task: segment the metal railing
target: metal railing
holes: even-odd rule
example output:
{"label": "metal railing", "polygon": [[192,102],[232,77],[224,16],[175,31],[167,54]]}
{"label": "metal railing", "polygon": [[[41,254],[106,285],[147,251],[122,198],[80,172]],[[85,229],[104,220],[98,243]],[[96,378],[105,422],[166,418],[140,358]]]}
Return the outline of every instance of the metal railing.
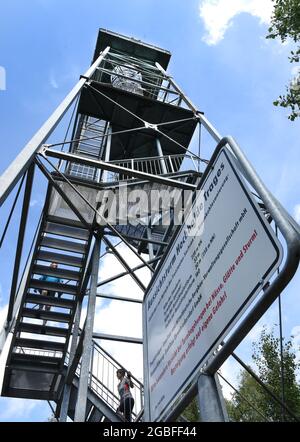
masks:
{"label": "metal railing", "polygon": [[[111,408],[116,412],[120,402],[118,391],[118,380],[116,376],[116,372],[119,368],[125,368],[117,362],[111,355],[94,341],[93,340],[92,356],[91,361],[89,381],[89,388],[102,400]],[[134,400],[134,405],[132,413],[133,420],[138,416],[143,408],[143,398],[144,394],[143,389],[143,385],[133,374],[131,377],[134,387],[130,390]],[[75,374],[79,377],[80,373],[80,365],[79,363]]]}
{"label": "metal railing", "polygon": [[94,73],[92,79],[98,82],[110,83],[113,87],[129,91],[138,95],[142,95],[165,103],[180,106],[183,104],[181,94],[173,86],[169,78],[160,71],[156,66],[152,65],[141,59],[126,55],[111,49],[105,58]]}
{"label": "metal railing", "polygon": [[[58,360],[62,358],[64,352],[60,351],[43,350],[37,349],[18,346],[16,346],[13,353],[20,354],[45,357],[57,358]],[[37,346],[40,340],[37,340]]]}
{"label": "metal railing", "polygon": [[[119,166],[155,175],[162,175],[166,173],[173,173],[177,172],[181,169],[188,170],[199,171],[201,162],[198,157],[191,154],[179,154],[174,155],[157,156],[151,157],[126,159],[110,161],[109,163]],[[113,172],[108,172],[107,177],[107,182],[122,181],[126,181],[134,178],[127,175]]]}
{"label": "metal railing", "polygon": [[[116,375],[117,370],[124,367],[120,364],[105,350],[94,341],[93,340],[92,354],[89,377],[89,389],[95,394],[116,413],[120,402],[118,391],[118,381]],[[132,412],[133,421],[140,416],[143,409],[143,398],[144,396],[143,385],[133,374],[131,377],[134,387],[130,390],[134,400],[134,406]],[[61,351],[55,351],[43,350],[18,346],[15,348],[14,353],[36,356],[48,357],[60,359],[64,356]],[[76,375],[79,379],[80,374],[81,364],[79,363],[76,370]],[[66,363],[69,364],[69,355],[67,352],[66,357]]]}

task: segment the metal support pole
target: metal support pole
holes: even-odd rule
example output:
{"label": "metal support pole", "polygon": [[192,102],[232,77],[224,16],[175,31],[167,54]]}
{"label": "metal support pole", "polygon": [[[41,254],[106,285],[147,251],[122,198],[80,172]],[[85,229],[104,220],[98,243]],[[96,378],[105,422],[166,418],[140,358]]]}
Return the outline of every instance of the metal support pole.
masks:
{"label": "metal support pole", "polygon": [[[105,150],[105,155],[104,160],[105,162],[109,162],[111,149],[111,144],[112,132],[110,124],[108,128],[107,140]],[[106,170],[103,171],[102,180],[103,182],[107,182],[108,180],[108,171]]]}
{"label": "metal support pole", "polygon": [[[285,403],[285,380],[284,359],[283,339],[282,320],[282,311],[281,300],[281,296],[280,294],[278,298],[279,318],[279,326],[280,346],[280,363],[281,371],[280,369],[281,381],[281,397],[282,403]],[[285,419],[285,414],[284,407],[281,406],[282,420],[284,423]]]}
{"label": "metal support pole", "polygon": [[14,302],[16,294],[18,279],[23,247],[25,233],[28,213],[31,195],[32,186],[34,175],[34,164],[32,164],[29,169],[27,173],[26,183],[23,201],[23,205],[20,220],[19,233],[16,251],[14,267],[11,287],[10,296],[10,300],[8,312],[7,317],[7,323],[9,323],[12,317]]}
{"label": "metal support pole", "polygon": [[200,412],[200,417],[201,421],[206,422],[224,422],[228,421],[228,418],[226,410],[222,393],[216,377],[218,375],[214,375],[200,374],[198,381],[198,396]]}
{"label": "metal support pole", "polygon": [[2,205],[18,180],[27,170],[35,155],[39,149],[56,127],[71,105],[82,88],[93,74],[98,66],[109,51],[110,47],[107,47],[99,56],[93,64],[80,79],[78,82],[66,97],[49,118],[28,143],[16,158],[6,170],[0,178],[0,206]]}
{"label": "metal support pole", "polygon": [[143,301],[139,299],[131,298],[120,296],[111,295],[109,294],[97,293],[97,297],[113,300],[117,300],[119,301],[136,303],[141,304],[143,303]]}
{"label": "metal support pole", "polygon": [[94,320],[96,305],[96,301],[97,283],[99,266],[100,250],[101,240],[96,238],[93,253],[93,259],[91,276],[91,280],[85,328],[84,333],[83,348],[78,392],[74,422],[84,422],[85,420],[87,400],[87,396],[89,373],[92,349],[92,341]]}
{"label": "metal support pole", "polygon": [[[75,356],[76,351],[79,332],[80,319],[82,307],[82,300],[78,305],[76,311],[74,322],[72,338],[70,350],[69,361],[69,365]],[[62,422],[66,422],[68,414],[69,404],[71,389],[71,384],[66,383],[64,388],[62,401],[61,405],[59,421]]]}
{"label": "metal support pole", "polygon": [[151,227],[147,227],[147,237],[149,241],[148,245],[149,257],[150,260],[154,258],[155,256],[154,254],[153,243],[151,243],[152,236]]}
{"label": "metal support pole", "polygon": [[70,399],[71,391],[72,386],[68,384],[65,384],[64,388],[62,401],[59,418],[59,422],[66,422],[67,420],[68,415],[69,403]]}
{"label": "metal support pole", "polygon": [[167,174],[168,172],[166,166],[162,149],[161,144],[159,138],[156,138],[156,144],[158,155],[160,158],[160,162],[163,174]]}
{"label": "metal support pole", "polygon": [[143,340],[144,339],[125,336],[112,335],[101,333],[93,333],[93,339],[105,340],[121,342],[137,344],[143,344]]}
{"label": "metal support pole", "polygon": [[7,230],[9,226],[13,213],[19,197],[19,195],[21,191],[25,176],[25,174],[24,174],[19,185],[15,198],[10,211],[6,224],[4,228],[3,233],[0,240],[0,248],[1,248],[6,235]]}
{"label": "metal support pole", "polygon": [[[282,403],[285,403],[285,378],[284,361],[283,340],[283,336],[282,315],[281,295],[281,293],[278,297],[279,328],[280,348],[280,363],[281,371],[280,369],[281,381],[281,397]],[[282,419],[282,421],[285,421],[285,412],[283,407],[281,407]],[[275,230],[277,238],[278,236],[278,229],[276,224],[275,226]],[[278,267],[277,273],[278,275],[280,271]]]}

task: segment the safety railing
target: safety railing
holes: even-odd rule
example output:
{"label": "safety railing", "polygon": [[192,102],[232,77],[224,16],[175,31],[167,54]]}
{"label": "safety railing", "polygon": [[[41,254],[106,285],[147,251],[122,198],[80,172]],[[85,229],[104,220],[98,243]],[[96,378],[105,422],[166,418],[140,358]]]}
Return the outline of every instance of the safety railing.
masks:
{"label": "safety railing", "polygon": [[[200,170],[200,161],[198,157],[191,154],[179,154],[175,155],[169,155],[140,158],[135,158],[110,161],[109,163],[122,167],[155,175],[160,175],[178,172],[180,169],[198,171]],[[107,182],[122,181],[126,181],[133,178],[127,175],[119,173],[108,172],[107,177]]]}
{"label": "safety railing", "polygon": [[[63,355],[62,351],[41,350],[39,349],[29,348],[19,346],[14,348],[14,353],[18,354],[22,354],[36,356],[44,357],[48,357],[60,359]],[[37,346],[39,341],[37,339]]]}
{"label": "safety railing", "polygon": [[[90,368],[89,383],[89,388],[102,400],[111,408],[116,412],[120,402],[118,391],[118,384],[119,382],[116,375],[117,370],[124,367],[117,362],[109,353],[94,341],[93,342],[92,355]],[[143,384],[132,374],[131,379],[134,387],[130,390],[134,400],[134,406],[132,412],[132,419],[135,420],[143,408]],[[79,364],[76,371],[76,375],[80,377],[80,364]]]}
{"label": "safety railing", "polygon": [[[124,367],[120,364],[105,350],[94,341],[93,340],[92,354],[89,377],[89,388],[107,405],[116,413],[120,402],[118,391],[118,384],[119,382],[116,375],[117,370]],[[136,377],[132,375],[131,378],[133,385],[131,391],[134,401],[134,406],[132,412],[132,420],[136,419],[140,416],[143,409],[143,395],[144,397],[143,385]],[[43,357],[48,357],[60,359],[63,355],[61,351],[38,350],[38,349],[23,347],[20,346],[15,348],[14,353]],[[76,377],[80,377],[81,364],[79,363],[76,370]],[[66,359],[67,365],[69,361],[69,355],[67,352]]]}
{"label": "safety railing", "polygon": [[184,104],[180,93],[175,89],[167,76],[163,74],[156,66],[152,65],[141,59],[126,55],[111,49],[91,78],[98,82],[109,83],[114,87],[169,104],[180,106]]}

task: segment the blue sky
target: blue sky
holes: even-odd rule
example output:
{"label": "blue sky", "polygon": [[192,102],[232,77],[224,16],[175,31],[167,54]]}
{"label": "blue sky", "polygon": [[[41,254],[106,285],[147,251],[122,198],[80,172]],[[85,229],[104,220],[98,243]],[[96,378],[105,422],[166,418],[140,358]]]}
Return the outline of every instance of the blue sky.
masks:
{"label": "blue sky", "polygon": [[[285,84],[291,79],[291,67],[287,59],[291,46],[265,39],[270,8],[270,0],[163,0],[87,0],[83,1],[59,0],[12,0],[1,5],[0,24],[0,64],[6,71],[6,90],[0,90],[0,138],[1,142],[0,173],[2,173],[30,138],[60,102],[89,65],[93,52],[98,29],[102,27],[155,44],[172,52],[170,72],[186,93],[215,126],[222,135],[233,135],[271,191],[277,196],[286,208],[300,220],[299,127],[299,121],[292,123],[287,119],[287,112],[272,105],[273,100],[284,91]],[[0,421],[29,421],[46,420],[50,413],[48,404],[0,398]],[[300,279],[297,275],[285,292],[283,298],[285,335],[298,334],[294,342],[300,344],[300,330],[298,288]],[[7,302],[12,259],[17,227],[16,222],[9,231],[8,244],[1,252],[0,311],[4,311]],[[256,338],[262,323],[278,323],[275,306],[267,314],[263,320],[251,333],[237,351],[243,356],[249,358],[251,341]],[[32,211],[38,214],[43,198],[44,188],[42,184],[35,190]],[[223,371],[227,374],[237,373],[237,367],[229,362]],[[202,156],[208,158],[212,152],[212,145],[203,145]]]}

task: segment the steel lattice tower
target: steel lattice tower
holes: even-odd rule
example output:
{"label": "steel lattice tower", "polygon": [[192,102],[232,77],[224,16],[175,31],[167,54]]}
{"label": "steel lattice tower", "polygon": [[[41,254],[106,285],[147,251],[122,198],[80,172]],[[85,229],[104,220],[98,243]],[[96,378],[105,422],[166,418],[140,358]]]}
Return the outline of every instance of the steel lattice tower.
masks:
{"label": "steel lattice tower", "polygon": [[[61,104],[1,178],[1,205],[22,176],[26,178],[22,218],[27,219],[35,167],[39,169],[49,182],[43,210],[27,265],[20,280],[20,262],[25,234],[25,223],[20,230],[6,327],[2,335],[4,343],[6,337],[11,337],[1,395],[52,401],[56,402],[56,416],[65,421],[68,416],[78,421],[120,420],[115,413],[118,401],[113,386],[102,383],[99,374],[94,372],[94,359],[101,358],[107,366],[106,372],[121,366],[92,339],[97,337],[93,330],[97,291],[98,277],[101,242],[115,255],[124,268],[124,275],[130,275],[143,291],[147,288],[116,248],[113,238],[119,237],[140,260],[140,268],[147,268],[153,272],[175,230],[171,218],[168,226],[161,223],[164,211],[171,211],[168,204],[154,215],[145,210],[139,223],[121,223],[121,213],[113,223],[105,219],[104,200],[109,191],[122,200],[121,188],[126,183],[128,190],[143,190],[149,194],[152,189],[172,191],[194,190],[200,176],[199,170],[200,158],[188,151],[188,146],[203,114],[197,112],[166,71],[171,54],[167,51],[100,28],[92,65]],[[70,106],[74,107],[74,119],[71,139],[57,144],[46,144],[48,138]],[[137,420],[143,406],[143,385],[135,378],[137,394],[134,414]],[[89,298],[83,331],[79,327],[83,301]],[[141,342],[124,336],[106,336],[107,339],[129,342]],[[54,271],[48,265],[55,261],[59,267]],[[123,296],[124,303],[136,301]],[[188,161],[192,169],[181,167]],[[41,280],[41,274],[51,278],[45,281]],[[149,255],[147,262],[141,255]]]}
{"label": "steel lattice tower", "polygon": [[[5,233],[21,191],[24,187],[21,218],[11,285],[9,307],[5,327],[1,332],[0,349],[6,348],[5,369],[1,394],[5,396],[46,400],[55,405],[55,417],[64,422],[68,417],[76,421],[120,421],[121,417],[116,413],[118,398],[114,379],[116,369],[123,366],[97,343],[97,339],[143,344],[141,339],[127,338],[124,325],[124,336],[106,335],[93,331],[97,297],[122,301],[125,309],[128,304],[133,302],[142,304],[142,300],[133,299],[127,294],[105,295],[97,289],[128,274],[144,293],[148,286],[135,272],[145,267],[152,276],[177,230],[174,220],[174,208],[186,190],[192,196],[201,178],[202,165],[207,163],[189,149],[196,128],[202,129],[218,144],[222,138],[204,115],[197,109],[167,72],[171,54],[166,50],[100,28],[91,66],[59,106],[25,147],[0,179],[0,205],[17,188],[16,196],[5,229]],[[36,169],[47,181],[47,193],[34,239],[24,269],[21,269],[27,222],[30,216],[30,201]],[[139,218],[129,215],[132,204],[125,197],[124,189],[128,192],[142,191],[148,197],[153,190],[173,195],[173,199],[162,200],[155,210],[146,206],[140,206]],[[104,247],[114,255],[124,268],[123,272],[102,281],[98,280],[100,256]],[[64,116],[73,109],[70,121],[71,134],[62,141],[50,143],[49,138]],[[143,384],[133,376],[135,388],[135,406],[132,417],[137,421],[143,417]],[[131,267],[115,244],[117,238],[139,259],[139,265]],[[49,264],[56,262],[59,266],[53,269]],[[118,209],[112,206],[118,201]]]}

